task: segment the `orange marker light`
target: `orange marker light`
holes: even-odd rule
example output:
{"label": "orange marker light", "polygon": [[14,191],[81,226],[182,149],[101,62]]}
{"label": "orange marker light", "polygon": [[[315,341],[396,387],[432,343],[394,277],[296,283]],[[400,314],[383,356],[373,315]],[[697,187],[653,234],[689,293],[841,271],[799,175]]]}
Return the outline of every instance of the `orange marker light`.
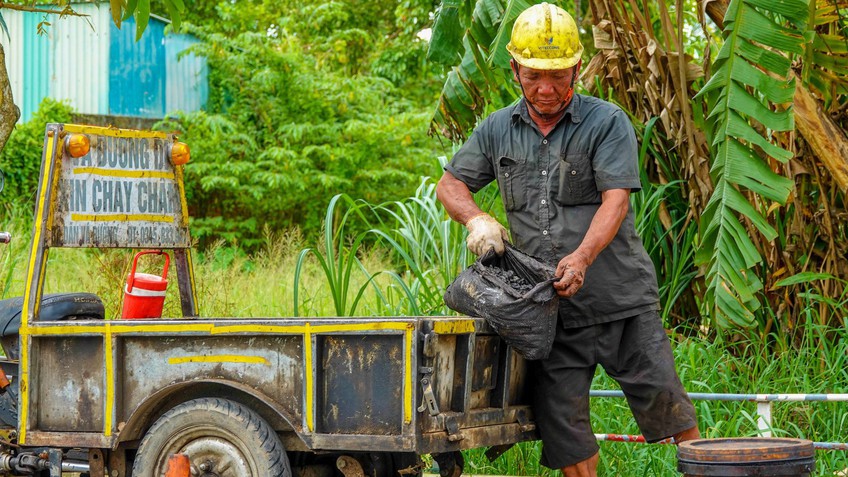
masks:
{"label": "orange marker light", "polygon": [[82,157],[88,154],[90,149],[90,141],[87,135],[81,134],[70,134],[65,140],[65,147],[71,157],[76,158]]}
{"label": "orange marker light", "polygon": [[191,477],[190,462],[189,457],[184,454],[171,454],[167,463],[165,477]]}
{"label": "orange marker light", "polygon": [[190,161],[190,150],[187,144],[180,142],[175,142],[171,148],[171,160],[174,165],[183,165]]}

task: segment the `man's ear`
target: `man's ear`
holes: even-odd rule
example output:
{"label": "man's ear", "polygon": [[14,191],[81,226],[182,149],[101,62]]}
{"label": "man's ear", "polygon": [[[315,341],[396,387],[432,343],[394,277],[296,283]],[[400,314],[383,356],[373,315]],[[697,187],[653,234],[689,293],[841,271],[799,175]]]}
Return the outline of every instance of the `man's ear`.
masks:
{"label": "man's ear", "polygon": [[510,59],[510,65],[513,73],[514,79],[515,81],[520,83],[519,77],[518,76],[518,72],[519,66],[515,60],[514,59]]}

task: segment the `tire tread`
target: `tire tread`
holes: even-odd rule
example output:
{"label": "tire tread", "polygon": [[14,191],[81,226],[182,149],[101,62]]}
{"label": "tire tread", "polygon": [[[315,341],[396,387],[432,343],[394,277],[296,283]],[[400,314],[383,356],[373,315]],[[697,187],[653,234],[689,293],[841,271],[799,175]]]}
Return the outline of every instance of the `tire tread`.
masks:
{"label": "tire tread", "polygon": [[215,397],[208,397],[188,401],[176,406],[161,416],[151,427],[142,439],[133,469],[133,476],[138,477],[154,477],[152,473],[155,459],[138,458],[146,451],[154,450],[147,447],[154,446],[153,441],[159,438],[159,434],[169,421],[176,419],[189,419],[198,412],[206,412],[216,414],[231,419],[236,426],[248,432],[256,434],[259,449],[253,450],[260,459],[270,462],[267,474],[252,477],[292,477],[289,461],[284,449],[277,435],[268,423],[252,410],[237,402]]}

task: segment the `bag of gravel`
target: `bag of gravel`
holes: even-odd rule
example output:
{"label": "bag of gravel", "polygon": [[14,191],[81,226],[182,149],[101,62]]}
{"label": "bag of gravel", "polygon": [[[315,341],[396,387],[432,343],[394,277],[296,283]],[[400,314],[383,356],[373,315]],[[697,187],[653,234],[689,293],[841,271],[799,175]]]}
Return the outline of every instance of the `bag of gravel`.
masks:
{"label": "bag of gravel", "polygon": [[558,309],[558,296],[552,285],[555,280],[555,269],[507,244],[504,255],[499,256],[490,250],[464,271],[448,287],[444,296],[445,303],[453,310],[471,316],[484,318],[501,337],[528,360],[543,359],[550,353],[555,333]]}

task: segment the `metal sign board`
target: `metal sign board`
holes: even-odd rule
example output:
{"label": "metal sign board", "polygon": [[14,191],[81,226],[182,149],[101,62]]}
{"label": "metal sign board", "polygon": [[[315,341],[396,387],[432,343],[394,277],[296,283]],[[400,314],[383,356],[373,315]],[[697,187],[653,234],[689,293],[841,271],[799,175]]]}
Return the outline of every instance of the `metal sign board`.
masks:
{"label": "metal sign board", "polygon": [[[60,164],[57,170],[51,228],[50,246],[82,247],[175,248],[190,248],[190,240],[181,166],[174,166],[171,160],[171,147],[175,141],[174,135],[165,133],[72,125],[63,125],[56,154]],[[74,134],[83,134],[89,139],[90,151],[83,156],[75,158],[70,155],[68,147],[63,147],[67,138]]]}

